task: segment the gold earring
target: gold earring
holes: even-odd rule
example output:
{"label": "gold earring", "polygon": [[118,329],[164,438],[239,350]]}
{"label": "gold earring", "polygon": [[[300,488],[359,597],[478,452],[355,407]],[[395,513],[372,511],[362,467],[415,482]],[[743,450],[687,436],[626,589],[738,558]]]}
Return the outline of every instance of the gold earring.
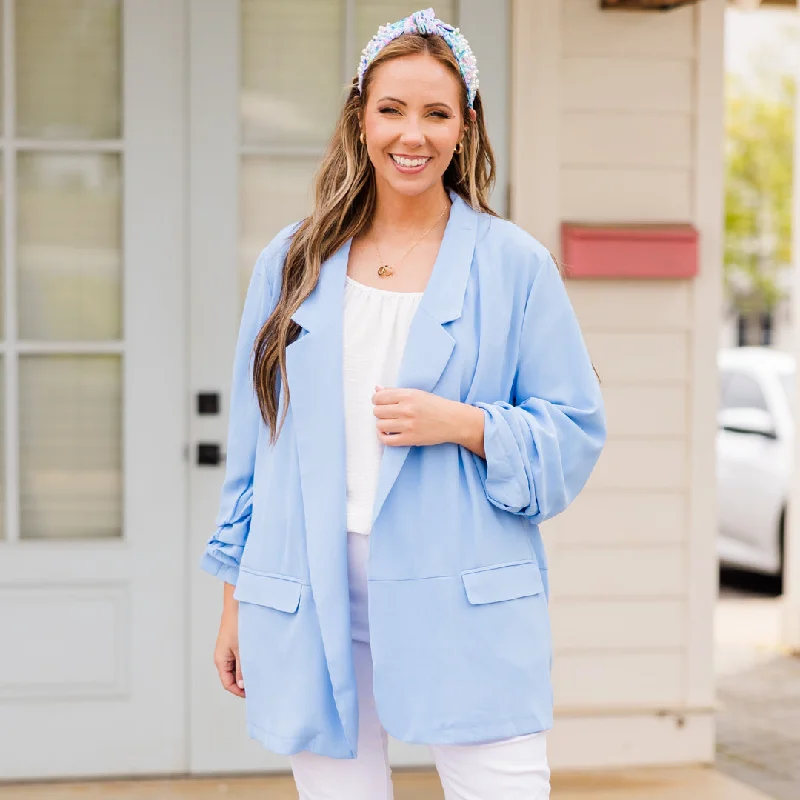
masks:
{"label": "gold earring", "polygon": [[363,131],[361,131],[359,139],[361,144],[364,145],[366,144],[365,136]]}
{"label": "gold earring", "polygon": [[463,150],[463,146],[461,141],[459,141],[454,151],[455,154],[461,154]]}

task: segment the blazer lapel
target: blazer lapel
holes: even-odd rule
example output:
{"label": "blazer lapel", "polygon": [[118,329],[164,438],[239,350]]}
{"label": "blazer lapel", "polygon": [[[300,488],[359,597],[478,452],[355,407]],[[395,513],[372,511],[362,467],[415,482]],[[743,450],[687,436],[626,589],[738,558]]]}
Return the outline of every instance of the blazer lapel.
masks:
{"label": "blazer lapel", "polygon": [[[444,326],[460,317],[474,253],[478,215],[456,194],[451,192],[452,206],[450,216],[431,276],[411,325],[397,381],[398,387],[419,389],[426,392],[433,392],[451,356],[455,341]],[[386,446],[382,457],[373,512],[373,524],[378,517],[410,450],[409,446]]]}
{"label": "blazer lapel", "polygon": [[[336,707],[346,736],[354,755],[357,736],[357,705],[350,638],[350,616],[347,571],[346,524],[346,454],[343,373],[343,319],[344,287],[350,248],[349,240],[324,263],[317,286],[292,317],[304,330],[286,351],[291,423],[297,443],[307,540],[309,572]],[[459,196],[451,193],[453,204],[443,239],[429,282],[412,321],[396,385],[433,392],[450,358],[455,342],[444,325],[460,317],[475,246],[477,215]],[[403,465],[410,447],[385,447],[381,463],[373,519],[377,517]]]}
{"label": "blazer lapel", "polygon": [[357,709],[351,647],[346,538],[346,463],[342,363],[344,285],[350,246],[348,241],[323,264],[318,285],[292,317],[303,329],[300,337],[287,347],[286,356],[292,426],[297,442],[311,584],[336,707],[351,749],[355,753],[357,733]]}

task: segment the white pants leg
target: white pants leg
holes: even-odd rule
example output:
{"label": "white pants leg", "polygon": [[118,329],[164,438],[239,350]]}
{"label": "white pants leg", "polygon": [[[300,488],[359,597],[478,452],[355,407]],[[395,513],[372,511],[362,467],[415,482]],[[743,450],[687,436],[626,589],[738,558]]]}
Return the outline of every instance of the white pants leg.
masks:
{"label": "white pants leg", "polygon": [[353,653],[358,693],[359,725],[356,759],[336,759],[304,751],[291,757],[291,765],[300,800],[393,800],[391,773],[388,762],[388,737],[378,718],[373,694],[372,662],[369,644],[363,642],[353,641]]}
{"label": "white pants leg", "polygon": [[[550,794],[549,771],[546,754],[546,734],[540,733],[502,741],[469,745],[436,745],[431,747],[446,800],[547,800]],[[356,759],[335,759],[306,752],[291,757],[291,764],[300,800],[394,800],[387,750],[388,737],[378,718],[373,695],[371,654],[369,644],[354,640],[353,648],[359,703],[358,755]]]}
{"label": "white pants leg", "polygon": [[465,745],[435,745],[431,747],[444,792],[445,800],[547,800],[550,796],[550,775],[546,752],[546,734],[543,732],[492,743]]}

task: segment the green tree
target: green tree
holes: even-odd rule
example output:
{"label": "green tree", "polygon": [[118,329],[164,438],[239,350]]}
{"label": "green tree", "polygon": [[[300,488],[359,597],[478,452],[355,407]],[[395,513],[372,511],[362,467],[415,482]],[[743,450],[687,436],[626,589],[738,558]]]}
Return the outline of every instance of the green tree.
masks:
{"label": "green tree", "polygon": [[725,271],[726,288],[737,310],[745,315],[771,310],[783,295],[779,274],[791,261],[792,187],[795,85],[791,77],[779,74],[768,81],[747,82],[741,78],[728,76],[726,87]]}

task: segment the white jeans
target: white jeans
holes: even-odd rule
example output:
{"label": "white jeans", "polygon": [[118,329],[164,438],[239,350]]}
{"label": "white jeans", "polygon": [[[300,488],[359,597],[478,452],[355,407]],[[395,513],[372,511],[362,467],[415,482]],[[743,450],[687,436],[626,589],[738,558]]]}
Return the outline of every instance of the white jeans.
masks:
{"label": "white jeans", "polygon": [[[546,733],[538,733],[497,742],[467,745],[432,745],[431,749],[444,793],[445,800],[547,800],[550,795],[550,775],[546,753]],[[369,644],[354,640],[353,647],[359,705],[358,756],[354,759],[334,759],[305,751],[291,757],[291,764],[300,800],[393,800],[393,790],[387,752],[388,737],[378,718],[373,695],[371,654]]]}

